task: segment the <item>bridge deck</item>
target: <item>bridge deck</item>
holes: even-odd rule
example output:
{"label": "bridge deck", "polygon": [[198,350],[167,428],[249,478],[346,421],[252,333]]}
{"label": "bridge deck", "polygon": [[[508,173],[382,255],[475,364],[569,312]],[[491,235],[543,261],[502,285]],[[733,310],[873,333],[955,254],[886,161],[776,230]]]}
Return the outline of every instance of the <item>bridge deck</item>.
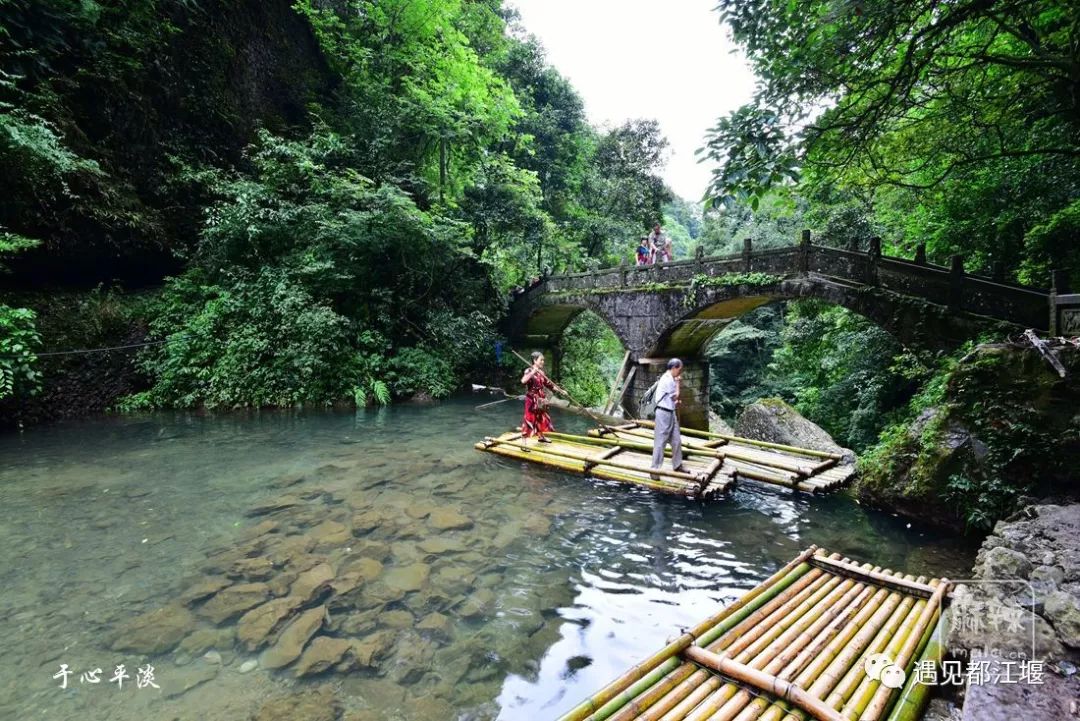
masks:
{"label": "bridge deck", "polygon": [[563,716],[558,721],[736,718],[741,721],[815,718],[821,721],[915,721],[924,711],[930,687],[916,682],[915,668],[940,664],[944,649],[941,616],[948,600],[949,581],[903,576],[811,547],[741,598],[685,632]]}

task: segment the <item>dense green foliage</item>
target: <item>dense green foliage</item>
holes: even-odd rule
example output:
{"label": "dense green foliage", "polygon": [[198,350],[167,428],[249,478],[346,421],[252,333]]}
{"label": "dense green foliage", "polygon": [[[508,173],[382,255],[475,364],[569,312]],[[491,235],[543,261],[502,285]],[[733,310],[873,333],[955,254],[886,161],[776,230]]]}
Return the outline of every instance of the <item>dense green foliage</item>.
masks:
{"label": "dense green foliage", "polygon": [[[91,2],[2,0],[6,21],[0,35],[0,189],[6,194],[0,229],[11,242],[45,241],[16,271],[32,285],[34,277],[94,282],[99,271],[140,284],[173,274],[147,312],[152,345],[139,362],[153,384],[122,407],[291,405],[296,403],[377,402],[416,395],[442,397],[454,390],[471,367],[489,362],[504,291],[544,272],[609,265],[632,253],[632,238],[660,219],[671,196],[656,174],[668,145],[653,120],[632,121],[603,133],[587,124],[581,99],[498,0],[351,0],[340,2],[138,0],[120,9]],[[21,313],[9,319],[7,342],[28,349],[30,315]]]}
{"label": "dense green foliage", "polygon": [[879,432],[901,413],[929,371],[915,356],[905,352],[891,336],[869,321],[842,308],[808,300],[763,307],[732,324],[715,338],[708,351],[712,373],[711,401],[715,410],[730,419],[745,405],[764,397],[782,397],[809,419],[823,427],[840,444],[860,452],[876,444]]}
{"label": "dense green foliage", "polygon": [[880,443],[860,461],[861,476],[857,490],[862,494],[887,500],[897,507],[920,507],[945,521],[957,519],[970,529],[988,531],[996,521],[1012,512],[1022,496],[1049,493],[1069,480],[1080,453],[1080,427],[1073,411],[1079,401],[1075,388],[1057,376],[1034,351],[1022,352],[1006,347],[986,346],[973,350],[969,347],[942,361],[930,379],[911,401],[903,417],[882,432]]}
{"label": "dense green foliage", "polygon": [[709,195],[717,202],[736,206],[741,200],[758,209],[773,188],[798,181],[798,193],[825,215],[839,213],[863,219],[881,235],[887,249],[910,254],[916,244],[925,241],[930,259],[945,262],[950,254],[963,253],[969,271],[995,271],[1024,282],[1047,285],[1051,268],[1066,270],[1080,283],[1080,248],[1075,244],[1080,196],[1080,82],[1075,69],[1080,65],[1080,6],[1072,0],[1009,3],[866,0],[853,1],[721,0],[717,8],[748,56],[760,81],[753,102],[719,121],[707,140],[706,155],[717,167]]}
{"label": "dense green foliage", "polygon": [[576,401],[589,407],[602,406],[607,400],[624,354],[621,343],[605,322],[592,312],[586,311],[579,314],[567,327],[560,340],[560,383]]}

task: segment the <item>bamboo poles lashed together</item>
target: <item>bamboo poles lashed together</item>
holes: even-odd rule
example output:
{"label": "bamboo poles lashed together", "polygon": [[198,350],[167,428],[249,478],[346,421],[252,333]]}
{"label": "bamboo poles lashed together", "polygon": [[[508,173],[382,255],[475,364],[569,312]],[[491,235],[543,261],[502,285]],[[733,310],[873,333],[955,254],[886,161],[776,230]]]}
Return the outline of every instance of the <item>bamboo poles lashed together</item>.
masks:
{"label": "bamboo poles lashed together", "polygon": [[[916,721],[926,703],[925,689],[914,683],[911,671],[916,660],[941,660],[941,611],[950,585],[948,581],[904,576],[809,549],[735,604],[686,633],[563,717],[560,721],[802,721],[883,721]],[[869,677],[864,662],[876,653],[885,653],[911,676],[901,692]]]}

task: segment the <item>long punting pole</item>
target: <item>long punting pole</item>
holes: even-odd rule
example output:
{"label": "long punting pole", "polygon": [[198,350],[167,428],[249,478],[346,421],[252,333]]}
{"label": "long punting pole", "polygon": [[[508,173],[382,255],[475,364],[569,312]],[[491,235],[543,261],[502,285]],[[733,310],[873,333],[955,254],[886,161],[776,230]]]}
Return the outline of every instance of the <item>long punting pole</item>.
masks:
{"label": "long punting pole", "polygon": [[[566,398],[570,402],[577,406],[600,427],[609,431],[614,430],[598,418],[585,406],[577,401],[564,389],[556,384],[556,386]],[[510,349],[513,354],[526,365],[527,368],[531,368],[532,364],[514,350]],[[547,377],[541,370],[540,373]]]}

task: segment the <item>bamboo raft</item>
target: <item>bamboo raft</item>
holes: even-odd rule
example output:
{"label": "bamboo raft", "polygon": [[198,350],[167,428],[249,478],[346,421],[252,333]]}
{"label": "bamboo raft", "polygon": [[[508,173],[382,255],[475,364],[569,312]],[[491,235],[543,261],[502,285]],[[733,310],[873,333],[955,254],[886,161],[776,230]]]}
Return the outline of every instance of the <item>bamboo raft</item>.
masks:
{"label": "bamboo raft", "polygon": [[646,448],[602,441],[596,438],[551,432],[546,435],[553,443],[541,444],[531,441],[526,443],[519,432],[508,432],[496,438],[488,437],[474,445],[476,449],[603,479],[633,484],[663,492],[708,501],[725,493],[734,482],[734,478],[724,471],[723,458],[706,456],[686,456],[684,466],[688,472],[677,472],[670,469],[651,469],[652,440]]}
{"label": "bamboo raft", "polygon": [[[919,663],[940,664],[943,653],[944,623],[942,613],[950,583],[947,579],[914,578],[851,561],[812,546],[741,598],[672,641],[559,719],[563,721],[802,721],[916,721],[924,712],[930,686],[917,682],[914,670]],[[869,676],[867,660],[882,653],[906,673],[902,688],[893,688]]]}
{"label": "bamboo raft", "polygon": [[[852,464],[840,464],[842,455],[693,429],[682,428],[681,432],[684,457],[721,457],[725,460],[721,471],[734,478],[751,480],[779,485],[806,492],[815,493],[834,490],[850,480],[855,470]],[[610,428],[600,428],[589,431],[589,436],[610,444],[646,444],[652,449],[654,422],[639,420]]]}
{"label": "bamboo raft", "polygon": [[711,500],[728,491],[738,479],[749,479],[813,493],[831,490],[848,481],[854,470],[852,466],[839,464],[841,455],[690,429],[682,429],[685,473],[665,469],[650,470],[653,441],[653,424],[648,421],[636,421],[616,426],[593,429],[585,436],[552,432],[547,434],[552,444],[538,444],[534,441],[526,442],[519,432],[508,432],[496,438],[489,437],[474,445],[477,449],[603,479],[623,482],[700,500]]}

